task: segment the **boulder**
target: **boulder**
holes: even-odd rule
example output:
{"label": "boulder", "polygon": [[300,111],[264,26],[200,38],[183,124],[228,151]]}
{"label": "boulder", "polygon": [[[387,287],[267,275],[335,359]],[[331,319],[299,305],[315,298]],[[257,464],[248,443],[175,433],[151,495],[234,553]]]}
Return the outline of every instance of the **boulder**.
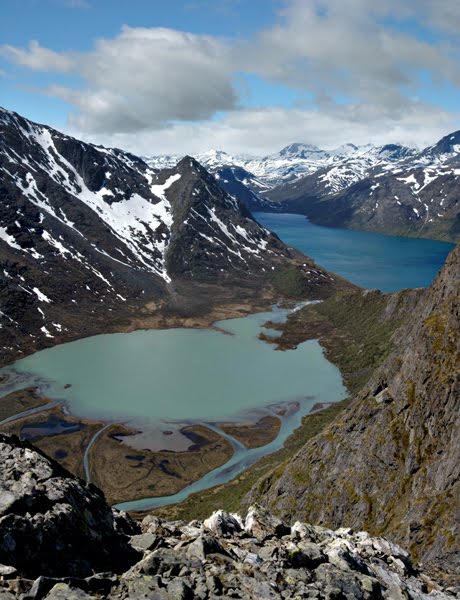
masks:
{"label": "boulder", "polygon": [[107,504],[101,491],[94,486],[76,478],[54,461],[28,443],[13,436],[0,434],[0,462],[2,466],[0,473],[0,561],[16,569],[22,577],[36,578],[41,575],[58,577],[62,576],[87,577],[96,571],[110,571],[121,572],[138,560],[140,554],[129,545],[126,531],[133,531],[137,528],[127,517],[112,510]]}

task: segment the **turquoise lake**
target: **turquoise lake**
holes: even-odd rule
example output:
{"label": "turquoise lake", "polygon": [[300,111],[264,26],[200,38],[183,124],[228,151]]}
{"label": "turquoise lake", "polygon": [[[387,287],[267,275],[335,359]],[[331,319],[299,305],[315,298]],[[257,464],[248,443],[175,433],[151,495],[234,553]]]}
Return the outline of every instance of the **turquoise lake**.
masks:
{"label": "turquoise lake", "polygon": [[[144,432],[129,438],[130,444],[138,448],[185,450],[191,443],[178,431],[184,424],[200,422],[214,429],[219,422],[231,420],[254,420],[264,414],[278,414],[281,408],[286,409],[278,438],[266,446],[249,450],[219,430],[234,445],[234,455],[228,462],[172,497],[150,498],[121,504],[122,509],[138,510],[181,501],[191,494],[228,481],[263,456],[280,448],[315,403],[337,401],[347,396],[338,369],[326,360],[317,341],[305,341],[295,349],[281,352],[257,338],[267,320],[284,320],[288,311],[276,308],[271,312],[218,322],[216,326],[226,331],[182,329],[154,330],[96,336],[61,345],[35,353],[0,371],[10,375],[10,382],[1,389],[3,394],[28,386],[36,386],[57,402],[65,404],[70,412],[76,416],[112,422],[123,422]],[[317,263],[364,287],[392,291],[408,287],[426,287],[431,283],[453,245],[436,241],[391,237],[365,232],[325,228],[311,224],[302,215],[256,213],[260,223],[276,232],[284,241],[314,258]],[[164,436],[165,429],[174,431],[172,435]]]}
{"label": "turquoise lake", "polygon": [[267,312],[243,318],[222,321],[215,324],[227,331],[188,329],[146,330],[123,334],[99,335],[43,350],[14,363],[14,371],[26,378],[26,385],[39,382],[44,392],[52,398],[65,400],[70,411],[78,416],[109,421],[129,421],[137,426],[160,421],[168,422],[213,421],[233,419],[248,411],[291,401],[306,402],[310,407],[316,402],[336,401],[345,394],[339,371],[324,358],[321,347],[316,341],[305,342],[292,351],[277,352],[272,345],[258,339],[261,325],[273,315]]}
{"label": "turquoise lake", "polygon": [[376,288],[386,292],[391,292],[406,288],[426,287],[430,285],[454,244],[432,240],[388,236],[371,232],[324,227],[312,224],[303,215],[262,213],[257,212],[253,215],[262,225],[275,232],[287,244],[295,247],[312,258],[320,265],[365,288]]}

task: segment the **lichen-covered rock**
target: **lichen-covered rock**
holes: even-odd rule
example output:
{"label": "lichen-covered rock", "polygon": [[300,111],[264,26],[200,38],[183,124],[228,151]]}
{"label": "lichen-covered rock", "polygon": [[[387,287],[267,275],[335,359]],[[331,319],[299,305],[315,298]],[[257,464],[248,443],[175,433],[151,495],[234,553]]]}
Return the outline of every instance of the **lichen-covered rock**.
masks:
{"label": "lichen-covered rock", "polygon": [[73,588],[68,585],[64,583],[59,583],[54,586],[46,596],[46,600],[89,600],[96,598],[87,594],[83,591],[77,588]]}
{"label": "lichen-covered rock", "polygon": [[0,562],[15,568],[21,575],[34,578],[40,575],[85,577],[96,571],[122,571],[140,555],[127,542],[127,533],[134,533],[137,527],[124,516],[117,514],[106,504],[103,494],[97,488],[74,477],[59,465],[26,442],[20,440],[14,436],[0,435],[0,557]]}
{"label": "lichen-covered rock", "polygon": [[257,505],[249,509],[245,522],[245,530],[221,533],[211,532],[210,525],[236,521],[244,523],[238,516],[219,511],[202,523],[196,521],[191,524],[178,522],[172,523],[156,518],[147,517],[142,524],[143,528],[155,527],[156,532],[162,530],[168,533],[160,547],[151,552],[146,551],[144,559],[122,576],[110,595],[110,599],[164,598],[197,599],[204,600],[221,597],[248,599],[316,598],[325,600],[335,598],[349,600],[394,600],[398,598],[418,600],[445,600],[456,596],[448,594],[414,568],[407,553],[396,545],[379,538],[372,538],[366,533],[345,528],[335,531],[298,522],[291,527]]}
{"label": "lichen-covered rock", "polygon": [[126,516],[113,512],[98,489],[74,477],[30,445],[12,436],[0,435],[0,459],[3,467],[0,472],[0,600],[79,600],[102,598],[109,600],[195,600],[212,600],[219,598],[279,600],[295,598],[383,600],[446,600],[457,597],[455,590],[445,591],[414,567],[407,553],[393,543],[345,528],[334,531],[298,521],[291,526],[259,506],[251,506],[245,519],[219,511],[203,522],[168,521],[148,515],[138,526]]}
{"label": "lichen-covered rock", "polygon": [[263,540],[275,536],[280,537],[286,534],[290,533],[290,528],[285,525],[282,521],[271,514],[266,510],[258,506],[254,506],[249,509],[244,526],[245,531],[262,541]]}
{"label": "lichen-covered rock", "polygon": [[215,512],[207,519],[203,522],[203,526],[214,534],[221,535],[233,534],[242,530],[244,525],[238,515],[229,514],[221,510]]}

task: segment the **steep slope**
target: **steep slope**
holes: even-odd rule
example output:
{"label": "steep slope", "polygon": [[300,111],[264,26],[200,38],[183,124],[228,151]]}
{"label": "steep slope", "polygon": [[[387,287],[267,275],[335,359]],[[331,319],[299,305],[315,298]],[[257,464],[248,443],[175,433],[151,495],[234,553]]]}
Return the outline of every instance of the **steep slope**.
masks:
{"label": "steep slope", "polygon": [[0,563],[16,568],[20,575],[27,577],[36,577],[40,575],[84,577],[103,570],[121,572],[141,557],[129,544],[128,534],[137,533],[137,527],[121,513],[109,508],[101,491],[94,486],[76,478],[57,463],[26,442],[20,441],[17,437],[0,434],[0,454],[2,465],[0,476],[0,488],[3,494],[0,509]]}
{"label": "steep slope", "polygon": [[406,235],[411,235],[456,241],[460,240],[460,205],[458,199],[458,188],[460,179],[460,132],[456,132],[445,137],[436,144],[410,159],[398,163],[395,168],[383,167],[373,170],[366,179],[331,198],[331,203],[328,209],[329,216],[335,214],[337,207],[349,207],[348,212],[339,210],[331,219],[345,226]]}
{"label": "steep slope", "polygon": [[221,187],[230,194],[236,197],[251,211],[267,210],[276,212],[278,208],[277,204],[269,201],[261,195],[267,190],[267,185],[263,183],[254,175],[242,167],[231,165],[219,167],[213,172]]}
{"label": "steep slope", "polygon": [[[22,353],[77,337],[126,328],[138,315],[163,309],[185,315],[206,311],[222,296],[240,301],[248,294],[260,298],[260,290],[269,287],[272,274],[291,266],[301,266],[307,259],[286,246],[275,236],[255,222],[243,204],[224,191],[210,174],[193,159],[186,157],[171,169],[154,170],[139,158],[117,149],[108,149],[81,142],[43,125],[34,124],[14,113],[0,109],[0,314],[2,361],[8,361]],[[317,281],[311,288],[314,296],[325,285],[331,292],[335,284],[329,275],[318,269]]]}
{"label": "steep slope", "polygon": [[263,501],[286,517],[307,519],[331,526],[344,525],[367,529],[374,534],[385,534],[411,551],[413,557],[443,571],[449,570],[453,576],[460,576],[459,524],[460,520],[460,320],[458,300],[460,292],[460,247],[456,247],[430,289],[424,292],[413,313],[413,318],[395,334],[393,352],[350,406],[334,423],[302,449],[279,476],[273,474],[254,491],[255,496],[264,490]]}
{"label": "steep slope", "polygon": [[250,507],[245,519],[218,510],[203,522],[166,521],[148,515],[141,523],[135,523],[124,514],[110,508],[97,488],[73,477],[56,463],[17,438],[0,435],[0,459],[5,467],[0,474],[2,501],[0,508],[0,595],[2,599],[89,600],[96,598],[135,600],[142,598],[163,599],[265,598],[275,600],[285,598],[339,598],[361,600],[407,598],[448,600],[451,596],[414,567],[405,551],[381,538],[371,538],[366,532],[334,531],[299,522],[289,526],[257,506]]}
{"label": "steep slope", "polygon": [[307,215],[313,222],[324,225],[371,230],[394,234],[435,238],[456,241],[460,240],[460,211],[457,192],[460,174],[460,132],[456,132],[445,137],[436,144],[417,154],[400,146],[385,146],[377,153],[373,150],[361,157],[352,157],[336,165],[321,169],[309,176],[267,192],[266,197],[273,201],[280,202],[285,210],[300,212]]}

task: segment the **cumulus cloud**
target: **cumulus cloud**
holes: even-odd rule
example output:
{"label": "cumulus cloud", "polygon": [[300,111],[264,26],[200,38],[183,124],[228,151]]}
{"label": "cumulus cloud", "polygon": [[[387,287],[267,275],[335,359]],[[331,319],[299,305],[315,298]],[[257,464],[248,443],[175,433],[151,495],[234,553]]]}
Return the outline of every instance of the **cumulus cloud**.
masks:
{"label": "cumulus cloud", "polygon": [[283,22],[258,34],[256,38],[243,44],[240,50],[246,57],[246,68],[268,79],[312,92],[319,98],[340,95],[351,97],[353,101],[374,102],[388,109],[398,110],[400,105],[408,103],[407,89],[417,90],[417,72],[425,70],[456,85],[460,85],[460,70],[458,62],[452,58],[447,48],[431,44],[388,24],[390,18],[398,20],[416,17],[411,0],[400,3],[388,0],[377,3],[367,0],[290,0],[283,12]]}
{"label": "cumulus cloud", "polygon": [[[81,86],[48,85],[44,93],[63,99],[75,108],[68,118],[71,131],[140,152],[160,152],[159,143],[166,151],[177,150],[181,144],[194,152],[213,146],[256,152],[277,147],[296,139],[327,146],[349,141],[409,139],[422,143],[457,127],[459,117],[416,98],[427,81],[445,82],[460,89],[459,43],[456,33],[460,27],[460,4],[447,0],[285,0],[276,24],[255,34],[251,39],[227,41],[211,36],[192,34],[164,28],[133,28],[124,26],[117,37],[97,41],[89,53],[57,53],[32,41],[27,49],[2,46],[0,52],[12,61],[33,70],[70,73],[80,78]],[[237,75],[255,75],[262,80],[287,86],[302,98],[313,98],[302,109],[247,109],[238,97]],[[228,0],[221,0],[219,7],[229,7]],[[209,0],[190,0],[192,5]]]}
{"label": "cumulus cloud", "polygon": [[416,13],[421,17],[424,24],[430,28],[438,30],[442,32],[451,34],[457,38],[460,27],[460,4],[451,0],[418,0],[413,7],[413,14]]}
{"label": "cumulus cloud", "polygon": [[209,36],[202,36],[161,28],[132,28],[125,26],[117,38],[110,40],[99,40],[93,52],[82,57],[80,64],[80,74],[88,85],[85,91],[62,91],[57,93],[77,106],[80,112],[73,121],[84,129],[92,131],[128,131],[157,127],[171,120],[185,121],[209,118],[216,112],[232,109],[236,106],[237,98],[231,83],[231,64],[229,50],[224,44]]}
{"label": "cumulus cloud", "polygon": [[214,148],[223,149],[230,153],[237,154],[242,152],[255,155],[262,155],[278,151],[293,141],[307,142],[328,149],[350,142],[357,144],[383,144],[397,142],[414,144],[423,147],[436,141],[454,128],[455,119],[459,117],[425,104],[415,104],[397,118],[386,121],[383,128],[381,118],[375,118],[373,107],[361,107],[328,113],[318,110],[271,108],[244,109],[227,113],[220,121],[180,124],[154,131],[142,131],[135,135],[128,133],[104,135],[89,135],[83,131],[71,130],[71,134],[91,142],[125,149],[141,155],[151,155],[168,153],[193,155]]}
{"label": "cumulus cloud", "polygon": [[86,131],[102,132],[115,132],[136,131],[160,127],[171,121],[190,121],[211,118],[216,112],[232,109],[237,105],[237,96],[232,84],[232,67],[230,49],[222,42],[210,36],[196,35],[163,28],[132,28],[125,25],[117,38],[97,40],[93,51],[86,53],[58,53],[42,47],[33,40],[27,50],[4,45],[0,52],[16,63],[34,70],[77,73],[83,82],[82,88],[73,88],[57,85],[49,85],[45,93],[65,100],[77,108],[78,112],[70,115],[70,124]]}

